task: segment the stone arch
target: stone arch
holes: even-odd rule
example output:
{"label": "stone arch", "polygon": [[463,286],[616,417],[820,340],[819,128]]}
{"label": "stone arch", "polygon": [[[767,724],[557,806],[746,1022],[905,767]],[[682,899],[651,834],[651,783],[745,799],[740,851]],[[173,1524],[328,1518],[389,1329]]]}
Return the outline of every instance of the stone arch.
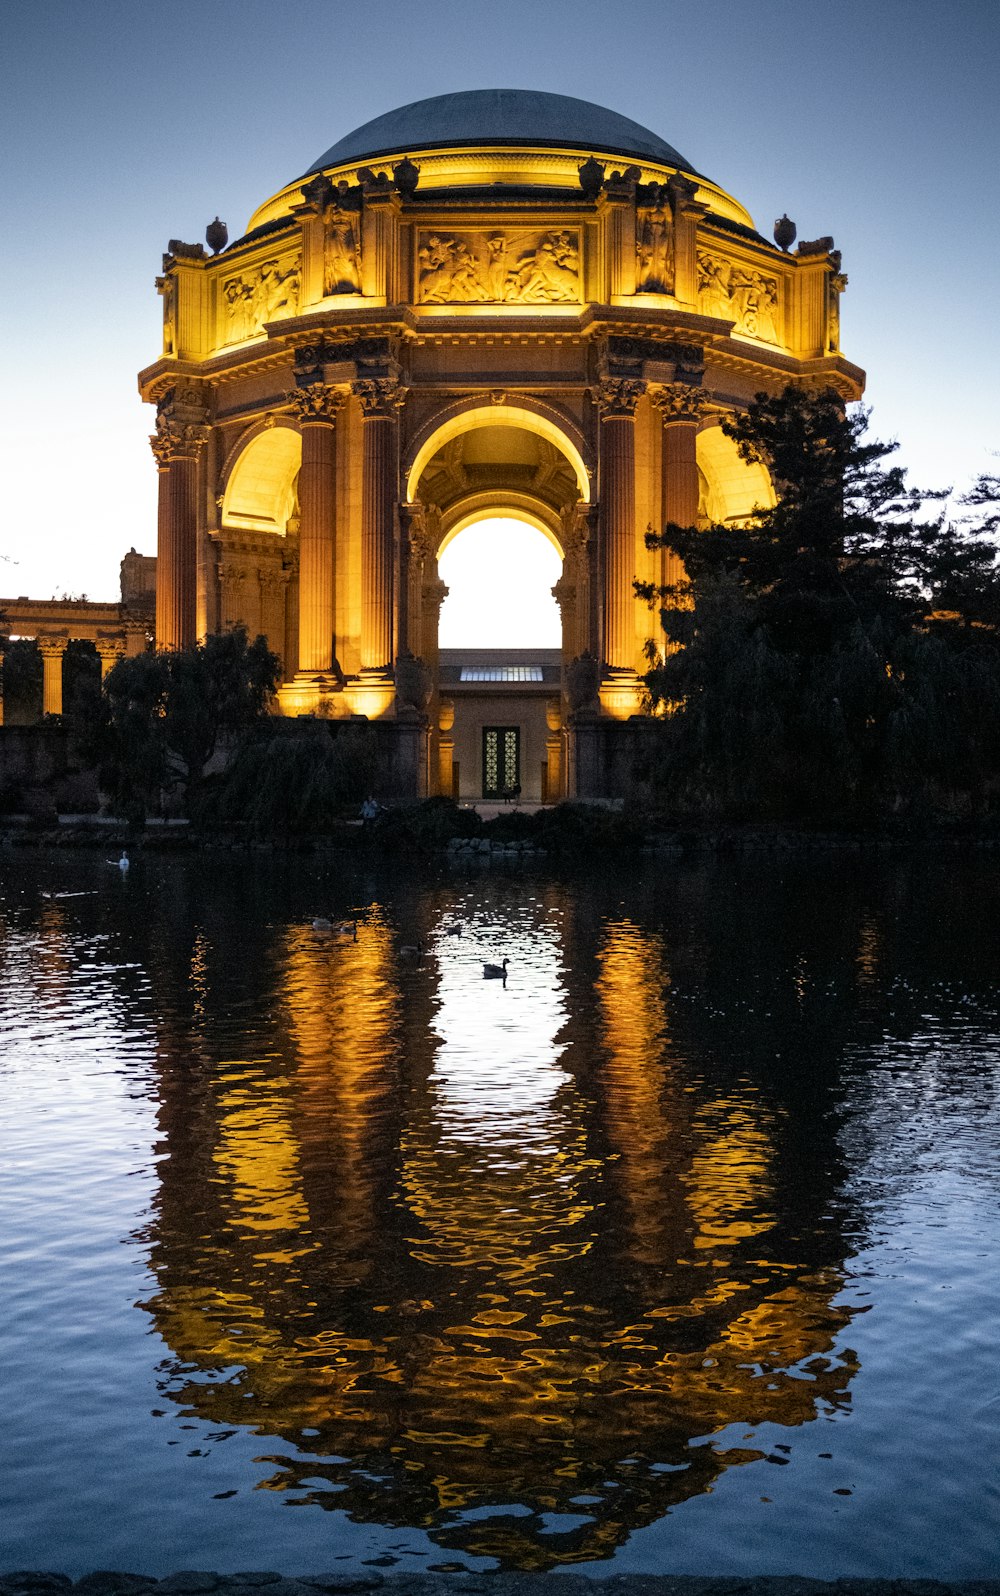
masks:
{"label": "stone arch", "polygon": [[584,457],[584,440],[581,431],[570,418],[550,406],[526,396],[516,396],[514,401],[483,404],[481,397],[457,401],[434,414],[412,441],[407,457],[406,491],[409,500],[419,497],[419,485],[424,469],[439,450],[463,433],[484,428],[510,427],[531,432],[547,441],[565,457],[572,467],[581,499],[589,503],[591,496],[590,472]]}
{"label": "stone arch", "polygon": [[509,519],[522,522],[538,530],[554,548],[561,559],[565,558],[560,520],[548,506],[530,496],[510,492],[499,498],[492,492],[468,496],[441,518],[440,539],[435,551],[435,558],[439,558],[459,534],[478,522],[487,519]]}
{"label": "stone arch", "polygon": [[718,422],[714,420],[697,433],[696,452],[701,484],[701,503],[698,511],[707,520],[722,523],[738,523],[743,521],[757,508],[771,507],[775,502],[775,494],[768,471],[763,464],[749,464],[740,457],[736,443],[724,434]]}
{"label": "stone arch", "polygon": [[255,532],[268,532],[284,536],[296,505],[296,482],[301,462],[301,433],[286,422],[270,426],[261,426],[246,442],[242,439],[226,468],[223,491],[222,526]]}

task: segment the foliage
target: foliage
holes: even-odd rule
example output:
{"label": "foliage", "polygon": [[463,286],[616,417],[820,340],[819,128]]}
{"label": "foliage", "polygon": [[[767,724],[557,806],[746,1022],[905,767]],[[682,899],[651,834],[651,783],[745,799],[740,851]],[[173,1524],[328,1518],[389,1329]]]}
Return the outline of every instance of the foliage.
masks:
{"label": "foliage", "polygon": [[355,806],[374,786],[377,765],[375,735],[371,727],[320,721],[308,727],[275,719],[264,723],[243,743],[228,769],[204,794],[195,817],[207,824],[243,823],[254,836],[299,835],[330,830],[342,818],[345,805]]}
{"label": "foliage", "polygon": [[218,754],[235,746],[266,714],[279,680],[280,666],[262,636],[250,643],[243,628],[207,638],[206,643],[172,653],[149,653],[118,661],[107,677],[88,750],[101,766],[102,784],[129,817],[137,819],[159,806],[164,789],[178,788],[189,808],[195,805],[208,763]]}
{"label": "foliage", "polygon": [[2,642],[3,659],[4,724],[29,724],[36,720],[41,710],[43,660],[33,639],[7,639]]}
{"label": "foliage", "polygon": [[673,588],[636,587],[661,613],[667,646],[652,651],[646,681],[651,709],[664,717],[655,762],[656,786],[669,807],[716,818],[870,818],[885,812],[981,811],[1000,790],[1000,591],[995,536],[999,523],[997,478],[983,477],[960,503],[967,513],[947,521],[939,507],[947,492],[912,489],[890,458],[896,446],[867,438],[868,414],[861,406],[847,412],[835,392],[811,396],[791,387],[781,396],[758,395],[744,413],[722,423],[744,460],[765,462],[776,486],[777,503],[754,513],[743,527],[668,528],[646,540],[680,555],[688,576]]}

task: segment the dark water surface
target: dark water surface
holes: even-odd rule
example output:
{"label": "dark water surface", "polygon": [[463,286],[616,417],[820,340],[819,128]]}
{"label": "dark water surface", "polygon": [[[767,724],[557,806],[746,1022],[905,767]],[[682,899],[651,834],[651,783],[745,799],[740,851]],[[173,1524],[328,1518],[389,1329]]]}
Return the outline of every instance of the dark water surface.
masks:
{"label": "dark water surface", "polygon": [[[1000,1538],[1000,867],[987,857],[683,862],[569,880],[405,874],[358,865],[206,855],[175,861],[138,856],[127,877],[90,855],[0,855],[0,1566],[86,1568],[497,1568],[975,1577],[997,1573]],[[361,912],[357,941],[315,933],[312,918]],[[508,955],[508,984],[482,980],[482,961]]]}

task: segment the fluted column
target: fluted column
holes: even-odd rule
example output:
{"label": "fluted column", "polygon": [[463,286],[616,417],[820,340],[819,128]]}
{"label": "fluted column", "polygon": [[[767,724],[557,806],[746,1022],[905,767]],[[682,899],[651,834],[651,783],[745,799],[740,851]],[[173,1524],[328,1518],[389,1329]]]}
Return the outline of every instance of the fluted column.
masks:
{"label": "fluted column", "polygon": [[36,641],[43,660],[43,715],[61,715],[63,708],[62,666],[67,642],[66,637],[41,637]]}
{"label": "fluted column", "polygon": [[125,653],[125,637],[116,638],[98,638],[96,646],[100,660],[102,682],[117,662]]}
{"label": "fluted column", "polygon": [[302,438],[302,456],[299,480],[299,603],[298,672],[322,675],[337,670],[334,646],[335,618],[335,421],[344,396],[335,389],[321,382],[300,387],[291,395],[299,416]]}
{"label": "fluted column", "polygon": [[634,638],[635,518],[635,408],[644,386],[639,380],[609,379],[603,383],[596,396],[601,415],[600,468],[600,499],[603,565],[603,658],[610,674],[634,675]]}
{"label": "fluted column", "polygon": [[362,590],[361,670],[382,677],[389,677],[392,671],[394,527],[398,487],[398,410],[405,396],[395,381],[387,379],[357,381],[352,387],[361,404],[363,415]]}
{"label": "fluted column", "polygon": [[208,426],[161,413],[157,419],[157,430],[150,440],[159,473],[156,605],[155,639],[157,649],[177,650],[193,645],[197,640],[196,596],[197,588],[197,459],[209,435]]}
{"label": "fluted column", "polygon": [[[662,461],[662,525],[672,524],[684,528],[693,528],[697,522],[699,498],[699,479],[696,452],[696,440],[700,419],[705,412],[706,398],[702,389],[686,384],[676,383],[653,390],[651,396],[664,421]],[[660,581],[665,585],[673,585],[683,579],[683,567],[676,555],[665,549]]]}

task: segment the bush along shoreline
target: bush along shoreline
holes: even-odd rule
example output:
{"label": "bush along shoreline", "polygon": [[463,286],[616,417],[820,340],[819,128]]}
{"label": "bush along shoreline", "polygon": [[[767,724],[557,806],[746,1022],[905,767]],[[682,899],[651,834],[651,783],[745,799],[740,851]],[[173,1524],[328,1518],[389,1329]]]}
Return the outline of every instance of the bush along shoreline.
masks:
{"label": "bush along shoreline", "polygon": [[605,859],[634,863],[637,867],[655,857],[769,852],[782,853],[959,848],[1000,849],[1000,819],[976,820],[909,819],[861,827],[855,824],[699,823],[640,808],[618,808],[569,802],[531,812],[512,809],[488,819],[443,797],[381,809],[373,820],[360,820],[357,806],[345,806],[318,828],[277,827],[270,835],[245,822],[129,821],[97,816],[8,816],[0,821],[0,845],[5,849],[74,848],[165,855],[208,850],[251,854],[348,852],[391,861],[396,865],[442,863],[457,870],[501,866],[525,868],[556,864],[599,868]]}

